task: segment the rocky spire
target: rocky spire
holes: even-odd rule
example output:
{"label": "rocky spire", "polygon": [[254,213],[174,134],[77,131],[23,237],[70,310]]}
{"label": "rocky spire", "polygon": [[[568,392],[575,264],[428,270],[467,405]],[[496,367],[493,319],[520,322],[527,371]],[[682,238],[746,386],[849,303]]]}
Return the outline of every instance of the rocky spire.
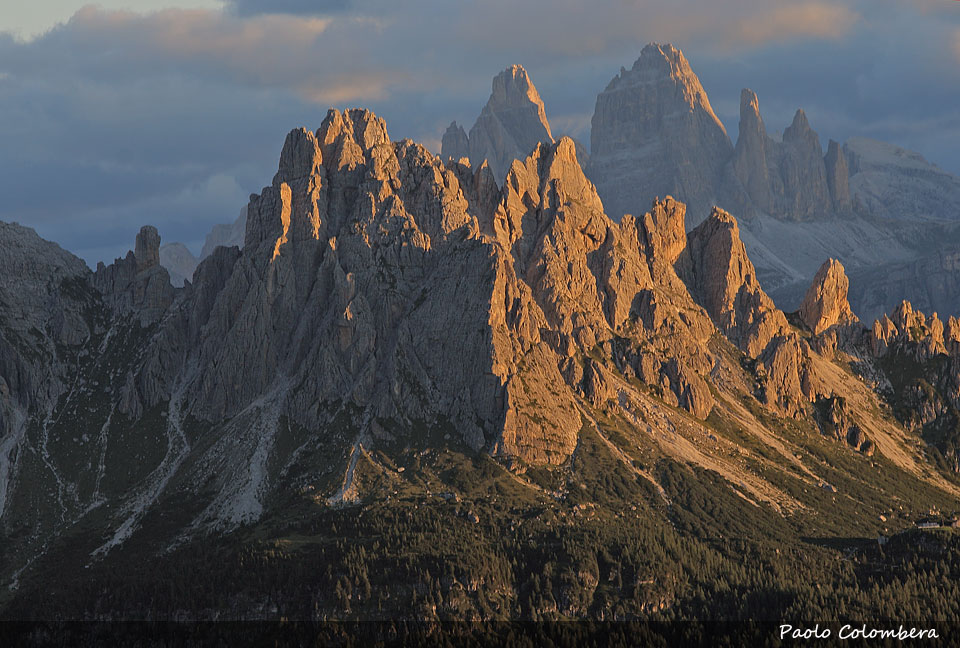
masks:
{"label": "rocky spire", "polygon": [[442,140],[441,158],[457,160],[469,156],[472,166],[479,167],[486,159],[497,181],[501,183],[513,160],[524,160],[539,143],[553,143],[554,139],[546,115],[544,104],[526,70],[521,65],[513,65],[493,78],[491,96],[468,135],[454,122],[448,128]]}
{"label": "rocky spire", "polygon": [[[818,135],[811,128],[805,112],[798,109],[790,126],[784,130],[782,141],[778,142],[767,134],[759,110],[759,104],[756,94],[746,88],[741,93],[740,128],[735,155],[730,164],[726,177],[734,186],[724,188],[725,199],[746,214],[751,214],[756,210],[786,220],[807,220],[833,213],[833,201],[827,179],[827,170]],[[843,169],[836,169],[838,196],[844,193]]]}
{"label": "rocky spire", "polygon": [[821,266],[806,294],[799,311],[800,318],[814,334],[819,334],[835,325],[850,324],[858,321],[848,302],[849,281],[840,262],[834,259],[830,259]]}
{"label": "rocky spire", "polygon": [[134,254],[136,261],[136,271],[139,273],[159,265],[160,258],[159,254],[160,244],[160,236],[156,227],[148,225],[142,227],[136,237],[135,249]]}
{"label": "rocky spire", "polygon": [[688,247],[690,262],[689,273],[684,278],[693,295],[707,311],[719,329],[745,352],[754,357],[758,356],[774,337],[788,328],[785,316],[775,306],[772,300],[762,289],[757,279],[754,267],[741,240],[736,219],[728,213],[715,207],[709,217],[689,234]]}
{"label": "rocky spire", "polygon": [[623,69],[597,98],[591,133],[591,157],[588,174],[596,184],[609,214],[617,221],[624,213],[640,213],[658,196],[673,195],[686,202],[694,223],[705,215],[715,200],[714,194],[724,166],[733,154],[733,147],[722,124],[715,114],[701,84],[682,52],[671,45],[650,44],[646,46],[630,70]]}
{"label": "rocky spire", "polygon": [[826,176],[826,168],[818,135],[811,128],[803,110],[798,108],[791,126],[785,129],[783,136],[784,148],[781,164],[782,175],[784,179],[785,208],[796,218],[802,220],[825,215],[833,211]]}
{"label": "rocky spire", "polygon": [[849,183],[849,168],[847,157],[843,152],[838,142],[830,139],[827,153],[824,159],[830,196],[837,211],[848,211],[852,206],[852,202]]}
{"label": "rocky spire", "polygon": [[441,158],[457,161],[463,158],[469,158],[469,140],[467,135],[462,126],[458,125],[456,121],[453,121],[443,135],[441,147]]}
{"label": "rocky spire", "polygon": [[174,291],[168,271],[160,265],[160,248],[161,238],[156,227],[145,225],[137,234],[134,249],[124,258],[118,258],[109,267],[100,262],[91,282],[103,295],[104,301],[120,312],[135,314],[143,327],[159,320],[173,301]]}
{"label": "rocky spire", "polygon": [[753,207],[768,213],[772,211],[773,196],[779,190],[771,184],[777,177],[772,177],[768,166],[767,151],[774,146],[768,135],[759,110],[759,101],[756,93],[748,89],[743,89],[741,93],[739,131],[733,162],[734,173],[746,193],[746,197],[738,202],[740,207],[745,208]]}

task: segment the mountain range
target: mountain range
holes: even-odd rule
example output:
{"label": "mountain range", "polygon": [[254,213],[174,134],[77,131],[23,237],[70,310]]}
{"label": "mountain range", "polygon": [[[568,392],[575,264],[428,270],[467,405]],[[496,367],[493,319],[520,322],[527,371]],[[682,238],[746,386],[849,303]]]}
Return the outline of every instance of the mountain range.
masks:
{"label": "mountain range", "polygon": [[[243,244],[212,247],[183,286],[172,284],[157,228],[144,226],[126,257],[92,271],[76,257],[19,225],[0,224],[0,617],[18,619],[498,621],[511,619],[762,618],[839,609],[838,602],[879,611],[872,579],[882,561],[924,561],[900,532],[933,515],[948,521],[960,501],[960,321],[901,303],[874,321],[858,319],[855,278],[880,266],[846,266],[830,255],[849,232],[881,232],[880,222],[920,232],[943,213],[902,213],[912,190],[951,178],[899,149],[857,140],[823,151],[801,111],[780,141],[766,135],[753,93],[745,92],[738,145],[733,148],[682,54],[670,46],[651,46],[600,95],[588,161],[576,141],[552,135],[538,94],[524,69],[514,66],[495,78],[492,99],[469,134],[451,126],[440,157],[411,140],[391,141],[385,121],[366,110],[329,111],[318,130],[292,129],[282,146],[276,174],[242,212]],[[795,278],[823,251],[793,310],[781,309],[764,288],[769,277]],[[922,621],[953,613],[955,578],[922,581],[946,602]],[[930,575],[918,566],[882,583],[896,597]],[[788,231],[796,255],[774,266],[771,240]],[[904,551],[877,556],[867,550],[880,534]],[[207,240],[237,243],[238,224]],[[816,597],[811,588],[822,581],[835,584]],[[891,201],[891,177],[904,182]],[[858,568],[836,568],[845,554]]]}
{"label": "mountain range", "polygon": [[[960,300],[955,249],[960,239],[960,179],[927,162],[918,154],[875,140],[854,137],[842,144],[830,140],[826,152],[802,109],[780,135],[767,132],[757,95],[747,88],[741,92],[738,140],[733,144],[683,52],[670,45],[650,44],[631,67],[620,72],[598,96],[592,120],[589,156],[582,146],[578,153],[587,176],[596,186],[608,214],[617,221],[626,213],[643,213],[655,198],[671,196],[690,205],[689,227],[695,226],[716,204],[737,215],[743,230],[743,239],[765,287],[783,308],[796,310],[811,278],[825,258],[838,258],[852,274],[851,299],[854,310],[868,322],[892,310],[905,298],[930,311],[956,315]],[[443,137],[443,158],[469,157],[475,167],[487,159],[498,183],[504,178],[507,161],[528,152],[535,142],[553,142],[543,102],[523,68],[516,66],[496,77],[494,91],[468,136],[454,123]]]}

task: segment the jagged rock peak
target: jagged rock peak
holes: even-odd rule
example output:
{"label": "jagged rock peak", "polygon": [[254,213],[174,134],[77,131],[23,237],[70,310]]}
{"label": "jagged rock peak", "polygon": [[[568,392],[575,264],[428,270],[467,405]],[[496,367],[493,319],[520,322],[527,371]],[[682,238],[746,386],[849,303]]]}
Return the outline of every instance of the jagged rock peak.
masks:
{"label": "jagged rock peak", "polygon": [[800,318],[814,334],[819,334],[835,325],[851,324],[857,321],[848,301],[849,281],[845,273],[843,265],[835,259],[830,259],[821,266],[807,292],[799,310]]}
{"label": "jagged rock peak", "polygon": [[745,147],[761,150],[761,156],[767,134],[766,129],[760,112],[758,95],[753,91],[746,88],[741,90],[739,132],[736,150],[739,154]]}
{"label": "jagged rock peak", "polygon": [[807,133],[812,130],[804,110],[802,108],[798,108],[791,124],[784,132],[784,138],[789,139],[793,136],[805,135]]}
{"label": "jagged rock peak", "polygon": [[740,106],[741,131],[745,118],[748,119],[752,116],[758,121],[762,121],[759,109],[759,100],[757,94],[749,88],[745,88],[741,89]]}
{"label": "jagged rock peak", "polygon": [[463,127],[453,121],[444,133],[441,144],[441,158],[458,161],[464,158],[469,158],[469,139]]}
{"label": "jagged rock peak", "polygon": [[803,109],[797,109],[791,125],[784,130],[783,137],[784,142],[802,142],[810,146],[814,146],[818,149],[820,148],[819,139],[817,134],[811,127]]}
{"label": "jagged rock peak", "polygon": [[762,289],[757,279],[755,269],[747,254],[739,233],[738,223],[732,215],[716,206],[708,218],[691,232],[688,238],[688,246],[690,267],[685,276],[686,283],[721,331],[743,350],[753,357],[757,357],[774,337],[789,329],[785,317],[775,306],[772,300]]}
{"label": "jagged rock peak", "polygon": [[653,203],[650,211],[643,215],[644,230],[647,240],[648,253],[651,257],[659,259],[671,266],[675,263],[687,246],[687,236],[685,227],[686,205],[676,200],[671,196],[667,196],[664,200],[656,199]]}
{"label": "jagged rock peak", "polygon": [[588,176],[595,182],[610,216],[616,221],[625,213],[639,214],[657,196],[674,195],[688,204],[688,213],[702,218],[716,202],[715,194],[724,167],[733,154],[733,147],[723,125],[714,112],[703,88],[683,54],[671,45],[650,44],[644,48],[630,70],[622,69],[598,96],[591,126],[591,153]]}
{"label": "jagged rock peak", "polygon": [[160,264],[160,243],[161,239],[157,227],[146,225],[141,228],[136,237],[135,248],[136,268],[137,272],[142,272]]}
{"label": "jagged rock peak", "polygon": [[875,356],[884,356],[892,349],[911,354],[919,359],[928,359],[940,354],[949,354],[955,356],[960,354],[960,324],[955,317],[948,317],[946,324],[940,319],[938,313],[934,312],[928,317],[922,312],[914,309],[909,301],[904,300],[889,317],[885,315],[875,322],[870,333],[870,345]]}
{"label": "jagged rock peak", "polygon": [[[524,161],[513,161],[504,181],[502,204],[494,223],[495,230],[509,248],[520,236],[528,239],[521,244],[523,248],[533,244],[538,234],[529,227],[541,227],[543,219],[553,218],[560,211],[566,218],[578,221],[575,231],[602,240],[608,221],[595,188],[585,175],[578,161],[575,142],[570,137],[563,137],[554,144],[539,144]],[[538,204],[536,219],[522,218],[532,202]],[[570,209],[570,198],[574,198],[577,208]]]}
{"label": "jagged rock peak", "polygon": [[291,131],[287,136],[280,157],[278,173],[284,181],[291,181],[303,178],[317,173],[322,163],[322,156],[316,135],[312,132],[303,128],[298,128]]}
{"label": "jagged rock peak", "polygon": [[[622,69],[621,74],[608,84],[608,89],[622,85],[633,85],[660,81],[667,78],[673,81],[681,92],[684,100],[691,106],[700,105],[713,114],[708,98],[699,80],[681,50],[670,44],[651,43],[645,46],[629,72]],[[723,125],[717,120],[721,130]]]}
{"label": "jagged rock peak", "polygon": [[492,111],[500,111],[518,108],[522,109],[531,104],[535,107],[539,120],[547,134],[549,139],[553,138],[549,123],[546,116],[544,104],[537,90],[523,66],[519,65],[513,65],[494,77],[492,85],[492,93],[487,104],[487,108]]}
{"label": "jagged rock peak", "polygon": [[378,145],[389,144],[390,140],[385,121],[366,109],[350,109],[342,111],[330,108],[316,136],[325,159],[334,155],[334,149],[341,151],[345,142],[351,142],[359,146],[362,152],[368,151]]}
{"label": "jagged rock peak", "polygon": [[477,168],[486,160],[497,181],[501,182],[514,160],[524,160],[539,143],[553,143],[554,141],[543,103],[531,79],[522,66],[513,65],[493,78],[491,95],[468,135],[454,122],[448,128],[442,140],[441,158],[457,161],[468,156],[472,166]]}

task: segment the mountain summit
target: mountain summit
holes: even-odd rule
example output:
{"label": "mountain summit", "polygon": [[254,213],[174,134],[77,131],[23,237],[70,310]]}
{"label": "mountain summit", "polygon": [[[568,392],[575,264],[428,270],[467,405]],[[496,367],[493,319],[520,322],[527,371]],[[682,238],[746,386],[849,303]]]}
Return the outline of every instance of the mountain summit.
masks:
{"label": "mountain summit", "polygon": [[458,160],[465,157],[469,158],[474,167],[479,167],[484,161],[488,163],[498,183],[502,182],[507,171],[514,159],[524,159],[538,143],[553,143],[554,140],[543,103],[533,83],[525,69],[519,65],[513,65],[496,76],[493,81],[491,95],[468,135],[456,122],[452,123],[443,137],[441,155],[445,159]]}
{"label": "mountain summit", "polygon": [[630,70],[622,69],[597,98],[591,133],[591,157],[588,174],[596,184],[609,214],[614,218],[641,209],[658,196],[682,196],[692,214],[705,216],[716,202],[716,190],[725,164],[734,151],[724,127],[715,114],[699,80],[681,51],[671,45],[651,44],[644,48]]}

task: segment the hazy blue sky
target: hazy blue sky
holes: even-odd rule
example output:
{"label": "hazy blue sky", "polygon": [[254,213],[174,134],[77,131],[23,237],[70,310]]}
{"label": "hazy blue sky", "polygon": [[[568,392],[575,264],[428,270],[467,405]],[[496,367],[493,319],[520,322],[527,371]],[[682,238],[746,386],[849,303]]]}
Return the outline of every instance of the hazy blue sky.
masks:
{"label": "hazy blue sky", "polygon": [[960,171],[960,3],[953,0],[729,0],[722,3],[703,0],[483,0],[106,0],[95,6],[64,0],[35,0],[0,5],[0,219],[29,225],[92,263],[124,254],[141,224],[157,224],[165,241],[182,240],[197,251],[212,224],[232,221],[250,193],[271,182],[285,133],[295,126],[318,127],[328,107],[368,106],[386,119],[393,138],[414,137],[436,150],[444,128],[454,118],[469,128],[489,94],[491,77],[512,63],[524,64],[538,87],[555,130],[589,141],[589,122],[597,95],[622,66],[629,67],[648,41],[672,42],[686,53],[719,115],[735,138],[740,88],[755,89],[769,130],[783,129],[801,105],[823,139],[867,135],[914,149],[950,171]]}

